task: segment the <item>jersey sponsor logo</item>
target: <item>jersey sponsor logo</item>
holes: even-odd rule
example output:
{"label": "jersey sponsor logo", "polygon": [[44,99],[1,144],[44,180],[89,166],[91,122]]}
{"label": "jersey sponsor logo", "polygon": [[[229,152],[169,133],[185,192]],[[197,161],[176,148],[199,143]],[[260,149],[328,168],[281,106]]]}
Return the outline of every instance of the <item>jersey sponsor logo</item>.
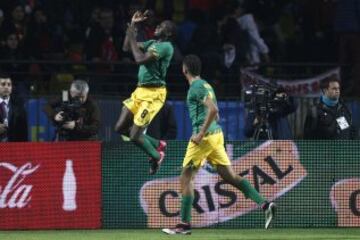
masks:
{"label": "jersey sponsor logo", "polygon": [[[300,183],[306,177],[307,172],[300,162],[299,159],[298,149],[293,141],[269,141],[243,156],[231,162],[236,173],[248,179],[255,188],[269,200],[275,200],[289,191]],[[195,179],[195,198],[193,204],[192,215],[193,217],[192,224],[197,227],[202,227],[212,225],[220,222],[224,222],[246,214],[258,208],[257,204],[250,199],[246,199],[241,192],[223,181],[220,177],[204,169],[200,169]],[[179,181],[179,177],[172,177],[150,181],[145,183],[140,191],[141,206],[148,217],[148,226],[157,228],[167,225],[171,226],[180,221],[180,201],[181,195]],[[229,157],[233,155],[230,152]]]}

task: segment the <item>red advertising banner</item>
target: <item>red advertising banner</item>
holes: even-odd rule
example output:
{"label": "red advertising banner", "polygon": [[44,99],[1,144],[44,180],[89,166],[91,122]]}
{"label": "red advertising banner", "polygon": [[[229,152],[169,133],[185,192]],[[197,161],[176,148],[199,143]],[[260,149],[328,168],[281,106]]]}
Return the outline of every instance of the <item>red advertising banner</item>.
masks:
{"label": "red advertising banner", "polygon": [[100,228],[101,224],[101,146],[99,142],[65,142],[61,143],[0,143],[0,229],[47,229]]}

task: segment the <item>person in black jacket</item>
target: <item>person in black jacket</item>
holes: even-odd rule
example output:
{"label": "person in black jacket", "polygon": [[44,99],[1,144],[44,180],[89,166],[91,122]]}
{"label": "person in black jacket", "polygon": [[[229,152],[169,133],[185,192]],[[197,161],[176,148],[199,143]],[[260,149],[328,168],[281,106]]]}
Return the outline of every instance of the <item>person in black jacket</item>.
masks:
{"label": "person in black jacket", "polygon": [[355,130],[352,121],[351,113],[346,106],[340,99],[340,81],[336,78],[329,77],[321,82],[321,87],[323,94],[320,98],[320,102],[309,110],[305,121],[304,132],[304,139],[355,139],[356,137]]}
{"label": "person in black jacket", "polygon": [[67,96],[67,91],[63,92],[63,99],[56,99],[50,102],[45,106],[44,111],[57,128],[57,133],[56,140],[61,141],[98,140],[98,133],[100,125],[100,111],[96,102],[92,99],[88,97],[89,87],[86,81],[82,80],[75,80],[71,85],[69,93],[71,97]]}
{"label": "person in black jacket", "polygon": [[28,141],[28,137],[27,116],[23,101],[19,98],[14,97],[12,94],[12,81],[10,77],[6,75],[0,74],[0,142],[23,142]]}

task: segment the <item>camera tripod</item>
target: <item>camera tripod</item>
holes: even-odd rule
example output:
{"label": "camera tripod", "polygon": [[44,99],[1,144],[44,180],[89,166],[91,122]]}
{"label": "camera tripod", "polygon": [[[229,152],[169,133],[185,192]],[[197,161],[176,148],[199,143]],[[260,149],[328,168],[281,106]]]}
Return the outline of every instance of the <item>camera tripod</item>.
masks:
{"label": "camera tripod", "polygon": [[259,121],[255,127],[255,129],[253,135],[253,139],[256,140],[269,140],[273,139],[273,135],[268,121],[268,117],[267,115],[265,116],[260,116],[258,117]]}

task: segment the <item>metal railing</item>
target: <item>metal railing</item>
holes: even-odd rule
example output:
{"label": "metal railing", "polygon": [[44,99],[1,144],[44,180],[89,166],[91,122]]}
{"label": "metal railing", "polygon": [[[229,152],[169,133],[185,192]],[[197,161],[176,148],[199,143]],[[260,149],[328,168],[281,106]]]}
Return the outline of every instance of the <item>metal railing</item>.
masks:
{"label": "metal railing", "polygon": [[[134,63],[124,62],[100,62],[84,61],[80,62],[47,60],[46,61],[36,60],[23,60],[19,61],[7,60],[0,60],[0,65],[4,72],[12,76],[16,86],[16,91],[26,99],[35,98],[52,95],[60,95],[60,91],[68,88],[71,81],[77,78],[83,78],[89,81],[91,94],[101,101],[105,99],[115,99],[117,100],[127,98],[136,87],[138,66]],[[290,80],[311,77],[340,65],[336,63],[272,63],[257,66],[254,70],[263,76],[273,79],[286,79]],[[242,89],[240,77],[231,82],[221,82],[221,76],[211,75],[218,66],[214,64],[204,69],[211,69],[211,72],[204,72],[204,78],[208,79],[213,86],[217,94],[218,100],[229,101],[241,101],[241,95]],[[188,84],[181,71],[181,63],[172,63],[169,69],[167,76],[168,99],[173,100],[184,100],[186,95]],[[302,138],[303,126],[307,110],[309,106],[313,105],[314,99],[304,98],[298,98],[299,105],[296,113],[289,116],[290,123],[292,127],[295,138]],[[107,129],[102,130],[105,135],[102,137],[106,140],[112,140],[111,133],[112,127],[108,126]]]}
{"label": "metal railing", "polygon": [[[48,60],[0,60],[0,68],[4,72],[12,76],[15,81],[22,85],[21,87],[25,95],[39,96],[44,95],[55,94],[68,85],[71,80],[77,78],[84,78],[88,80],[93,94],[100,95],[111,95],[128,96],[136,86],[138,67],[135,63],[123,62],[102,62],[84,61],[78,62],[70,61]],[[340,65],[333,63],[272,63],[257,66],[255,71],[265,76],[276,79],[282,78],[290,80],[309,77]],[[219,73],[219,66],[213,63],[204,67],[203,77],[210,81],[218,94],[218,98],[225,98],[229,97],[238,98],[241,92],[240,73],[238,77],[232,76],[227,73]],[[178,99],[186,95],[186,91],[187,83],[182,74],[181,67],[181,63],[172,63],[167,74],[167,84],[170,93],[168,97]],[[230,82],[223,82],[224,78],[233,80]]]}

